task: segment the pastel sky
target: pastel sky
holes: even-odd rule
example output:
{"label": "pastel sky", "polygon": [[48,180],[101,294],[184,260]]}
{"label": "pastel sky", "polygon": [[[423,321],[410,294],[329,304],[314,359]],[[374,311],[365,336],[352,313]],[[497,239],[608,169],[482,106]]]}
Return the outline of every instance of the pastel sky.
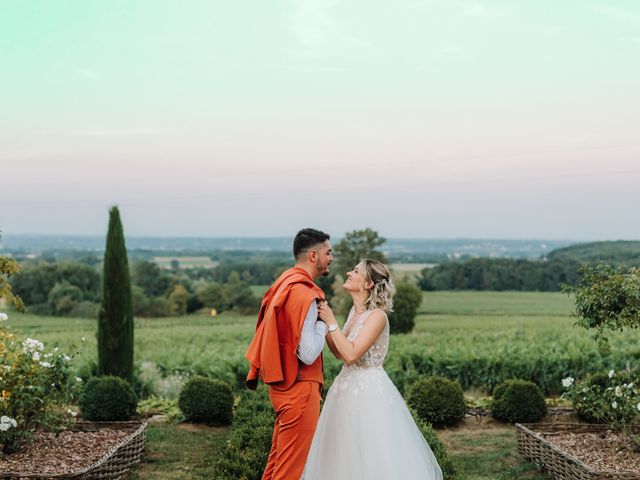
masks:
{"label": "pastel sky", "polygon": [[636,0],[348,0],[236,0],[232,1],[116,0],[0,0],[0,229],[4,233],[99,234],[106,230],[108,206],[118,203],[128,235],[215,236],[287,236],[304,226],[314,226],[338,235],[355,228],[372,227],[388,237],[461,237],[597,239],[640,238],[640,3]]}

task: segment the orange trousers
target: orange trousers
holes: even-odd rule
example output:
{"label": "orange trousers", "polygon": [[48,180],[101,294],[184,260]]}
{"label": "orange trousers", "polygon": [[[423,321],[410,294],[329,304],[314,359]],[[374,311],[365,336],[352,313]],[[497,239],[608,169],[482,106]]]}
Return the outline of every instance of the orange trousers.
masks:
{"label": "orange trousers", "polygon": [[321,384],[311,381],[298,381],[289,390],[281,391],[270,387],[269,395],[276,413],[276,420],[272,440],[272,445],[262,480],[299,480],[303,471],[317,425],[320,411]]}

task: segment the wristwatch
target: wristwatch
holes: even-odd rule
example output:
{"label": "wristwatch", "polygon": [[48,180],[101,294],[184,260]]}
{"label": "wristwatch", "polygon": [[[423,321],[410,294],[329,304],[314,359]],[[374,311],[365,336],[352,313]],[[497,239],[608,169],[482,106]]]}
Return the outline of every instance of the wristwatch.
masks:
{"label": "wristwatch", "polygon": [[333,332],[339,329],[339,328],[338,324],[333,324],[329,326],[328,327],[328,333]]}

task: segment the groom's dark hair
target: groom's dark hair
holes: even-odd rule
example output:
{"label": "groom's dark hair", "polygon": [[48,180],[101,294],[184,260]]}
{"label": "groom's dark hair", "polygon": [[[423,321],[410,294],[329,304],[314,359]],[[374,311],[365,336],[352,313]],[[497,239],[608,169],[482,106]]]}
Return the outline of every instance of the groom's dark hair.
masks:
{"label": "groom's dark hair", "polygon": [[318,230],[310,228],[304,228],[296,234],[293,244],[293,253],[296,260],[298,260],[300,255],[305,251],[316,245],[320,244],[330,239],[330,235]]}

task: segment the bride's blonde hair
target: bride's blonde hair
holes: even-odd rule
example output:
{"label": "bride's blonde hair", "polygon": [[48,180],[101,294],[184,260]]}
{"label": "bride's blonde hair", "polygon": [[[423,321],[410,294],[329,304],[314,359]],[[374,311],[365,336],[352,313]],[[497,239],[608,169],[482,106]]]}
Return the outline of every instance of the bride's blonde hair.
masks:
{"label": "bride's blonde hair", "polygon": [[376,260],[368,259],[363,259],[359,264],[359,269],[365,279],[365,283],[372,282],[373,286],[368,297],[365,302],[366,309],[372,309],[379,308],[387,312],[391,312],[393,305],[393,296],[396,290],[391,278],[389,269],[382,263]]}

